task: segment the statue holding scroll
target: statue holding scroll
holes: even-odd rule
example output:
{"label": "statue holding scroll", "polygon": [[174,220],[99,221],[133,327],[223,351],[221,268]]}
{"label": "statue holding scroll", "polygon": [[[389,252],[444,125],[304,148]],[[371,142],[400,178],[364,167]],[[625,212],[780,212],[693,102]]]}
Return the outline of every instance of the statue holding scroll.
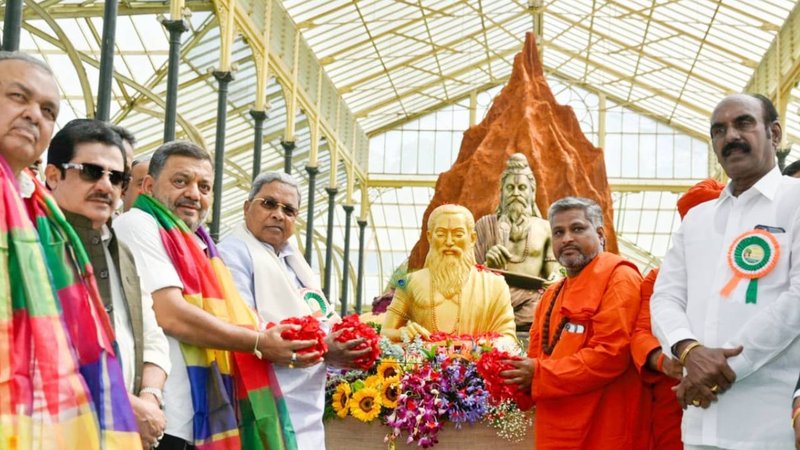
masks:
{"label": "statue holding scroll", "polygon": [[510,157],[501,178],[501,195],[496,214],[484,216],[476,223],[477,243],[475,247],[476,259],[479,264],[484,264],[490,268],[503,271],[510,287],[511,301],[514,311],[517,330],[528,331],[533,320],[537,302],[541,295],[540,289],[554,280],[558,275],[559,266],[553,254],[549,222],[542,218],[535,202],[536,182],[524,153],[516,153]]}
{"label": "statue holding scroll", "polygon": [[420,335],[426,337],[435,332],[476,335],[495,333],[511,339],[515,338],[514,316],[508,287],[503,277],[476,267],[474,249],[476,238],[474,218],[468,209],[462,206],[449,204],[437,207],[429,216],[427,237],[430,245],[424,268],[409,275],[404,286],[398,288],[387,312],[381,332],[394,341],[400,341],[404,333],[410,338]]}

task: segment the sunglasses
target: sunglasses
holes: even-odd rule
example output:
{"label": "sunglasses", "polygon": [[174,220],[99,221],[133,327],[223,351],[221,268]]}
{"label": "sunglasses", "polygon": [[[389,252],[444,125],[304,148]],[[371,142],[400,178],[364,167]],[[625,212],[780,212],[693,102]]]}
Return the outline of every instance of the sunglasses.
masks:
{"label": "sunglasses", "polygon": [[82,180],[89,182],[95,182],[99,180],[107,173],[111,184],[116,187],[120,187],[125,188],[130,178],[128,174],[122,171],[112,170],[108,170],[98,165],[89,163],[64,163],[60,165],[64,169],[74,169],[79,171],[79,175]]}
{"label": "sunglasses", "polygon": [[272,198],[261,198],[257,197],[252,200],[258,202],[266,209],[271,211],[277,209],[279,206],[282,210],[283,214],[289,218],[295,218],[299,212],[298,209],[290,205],[287,205],[276,200]]}

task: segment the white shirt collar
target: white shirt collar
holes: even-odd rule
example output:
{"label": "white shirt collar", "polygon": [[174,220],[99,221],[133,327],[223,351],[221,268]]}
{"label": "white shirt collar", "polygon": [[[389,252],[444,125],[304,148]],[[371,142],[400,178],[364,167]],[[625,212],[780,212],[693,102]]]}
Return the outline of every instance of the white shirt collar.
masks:
{"label": "white shirt collar", "polygon": [[[777,192],[782,175],[777,165],[760,179],[749,189],[741,194],[740,197],[744,194],[752,191],[754,196],[757,191],[769,200],[773,200]],[[720,202],[733,197],[732,192],[732,183],[729,182],[717,201]]]}

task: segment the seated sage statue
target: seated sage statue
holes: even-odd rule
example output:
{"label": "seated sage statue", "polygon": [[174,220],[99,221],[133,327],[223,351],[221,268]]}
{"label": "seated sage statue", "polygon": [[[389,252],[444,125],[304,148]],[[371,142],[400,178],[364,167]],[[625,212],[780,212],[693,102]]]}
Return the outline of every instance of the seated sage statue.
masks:
{"label": "seated sage statue", "polygon": [[423,269],[409,274],[405,285],[397,289],[387,312],[381,332],[394,341],[402,341],[404,333],[410,340],[419,335],[425,338],[436,332],[475,336],[492,333],[515,340],[514,316],[508,287],[503,277],[485,270],[479,270],[475,263],[474,247],[476,239],[473,216],[469,210],[462,206],[449,204],[438,207],[429,215],[427,237],[430,247]]}
{"label": "seated sage statue", "polygon": [[[535,202],[536,184],[525,154],[517,153],[509,158],[506,168],[501,178],[501,193],[500,200],[496,213],[482,217],[476,224],[477,242],[475,249],[477,263],[493,268],[529,277],[529,282],[525,283],[525,277],[517,277],[523,281],[516,285],[513,278],[506,279],[510,286],[511,301],[514,311],[517,330],[528,331],[533,320],[537,303],[542,293],[540,289],[548,285],[558,277],[559,266],[553,254],[549,222],[541,217]],[[538,285],[529,283],[538,279]]]}

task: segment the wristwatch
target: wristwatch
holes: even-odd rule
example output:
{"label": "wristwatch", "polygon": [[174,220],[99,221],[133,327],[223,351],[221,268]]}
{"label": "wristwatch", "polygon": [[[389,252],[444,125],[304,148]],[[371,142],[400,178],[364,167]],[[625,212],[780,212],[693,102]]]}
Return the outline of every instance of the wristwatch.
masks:
{"label": "wristwatch", "polygon": [[150,394],[154,396],[157,400],[160,408],[162,410],[164,409],[165,405],[163,397],[163,393],[161,389],[153,387],[143,387],[139,393],[140,397],[143,394]]}

